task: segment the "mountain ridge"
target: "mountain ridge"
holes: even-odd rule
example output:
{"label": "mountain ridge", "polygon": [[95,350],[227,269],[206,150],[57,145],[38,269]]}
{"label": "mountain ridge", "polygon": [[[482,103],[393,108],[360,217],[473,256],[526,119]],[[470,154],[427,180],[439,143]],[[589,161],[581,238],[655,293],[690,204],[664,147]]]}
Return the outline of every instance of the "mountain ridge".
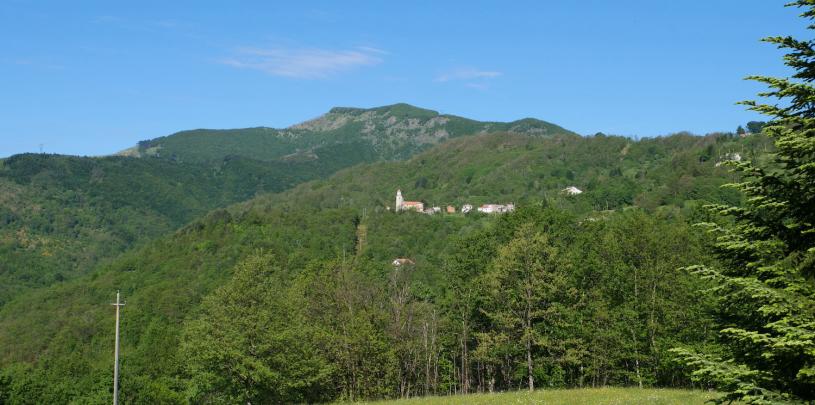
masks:
{"label": "mountain ridge", "polygon": [[[283,128],[274,128],[265,126],[234,129],[198,129],[181,131],[165,136],[139,142],[136,146],[123,150],[118,153],[135,157],[154,157],[200,161],[213,161],[232,154],[246,155],[262,161],[270,161],[295,152],[343,143],[361,142],[366,144],[383,160],[402,159],[428,147],[455,137],[492,132],[515,132],[538,136],[573,135],[577,134],[557,125],[536,118],[526,118],[509,122],[480,121],[413,106],[405,103],[399,103],[373,108],[335,107],[315,118]],[[184,149],[200,150],[205,149],[206,153],[189,152]]]}
{"label": "mountain ridge", "polygon": [[117,156],[90,157],[44,154],[19,154],[0,160],[0,187],[6,192],[0,205],[0,253],[5,259],[0,264],[0,308],[20,291],[60,282],[86,272],[100,262],[116,256],[126,250],[172,231],[207,212],[269,192],[280,192],[304,182],[327,177],[342,169],[365,163],[405,159],[449,139],[510,129],[538,137],[572,136],[570,131],[541,121],[526,123],[484,123],[403,104],[396,104],[371,109],[338,107],[315,119],[284,129],[263,127],[219,130],[189,130],[143,142]]}

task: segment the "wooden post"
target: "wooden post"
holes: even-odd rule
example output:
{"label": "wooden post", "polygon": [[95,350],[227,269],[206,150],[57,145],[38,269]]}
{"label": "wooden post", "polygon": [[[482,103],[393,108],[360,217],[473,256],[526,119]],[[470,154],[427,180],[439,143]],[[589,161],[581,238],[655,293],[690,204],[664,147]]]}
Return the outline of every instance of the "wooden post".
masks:
{"label": "wooden post", "polygon": [[120,294],[117,289],[117,294],[116,303],[110,304],[116,306],[115,319],[115,338],[114,361],[114,375],[113,398],[113,404],[118,405],[118,378],[119,368],[118,364],[119,354],[119,329],[120,311],[120,307],[126,305],[120,302]]}

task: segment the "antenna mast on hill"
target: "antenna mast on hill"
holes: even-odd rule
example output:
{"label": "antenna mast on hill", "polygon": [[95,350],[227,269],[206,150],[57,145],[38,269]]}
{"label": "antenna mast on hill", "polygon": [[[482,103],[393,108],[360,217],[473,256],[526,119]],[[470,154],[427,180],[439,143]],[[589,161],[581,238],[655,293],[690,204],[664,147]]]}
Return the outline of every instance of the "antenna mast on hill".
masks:
{"label": "antenna mast on hill", "polygon": [[118,365],[119,351],[119,327],[120,311],[120,307],[126,305],[120,302],[120,294],[117,289],[117,294],[116,303],[110,304],[116,306],[116,310],[115,337],[114,362],[114,375],[113,398],[113,404],[118,405],[118,375],[119,369]]}

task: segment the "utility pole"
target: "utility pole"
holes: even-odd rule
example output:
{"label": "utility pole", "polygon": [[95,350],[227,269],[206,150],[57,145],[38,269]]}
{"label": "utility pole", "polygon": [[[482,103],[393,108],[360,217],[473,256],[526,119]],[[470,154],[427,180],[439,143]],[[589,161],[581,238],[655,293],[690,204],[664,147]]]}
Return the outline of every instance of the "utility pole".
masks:
{"label": "utility pole", "polygon": [[120,311],[120,307],[126,305],[120,302],[120,294],[117,289],[117,294],[116,303],[110,304],[116,306],[116,310],[115,339],[114,362],[114,376],[113,399],[113,404],[118,405],[118,376],[119,368],[118,364],[119,352],[119,327]]}

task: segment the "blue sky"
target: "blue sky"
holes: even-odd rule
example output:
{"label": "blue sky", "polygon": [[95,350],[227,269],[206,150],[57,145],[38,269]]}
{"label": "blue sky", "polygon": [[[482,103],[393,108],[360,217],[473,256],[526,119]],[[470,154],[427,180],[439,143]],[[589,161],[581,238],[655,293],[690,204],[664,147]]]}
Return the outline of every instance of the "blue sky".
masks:
{"label": "blue sky", "polygon": [[144,140],[192,128],[285,127],[320,115],[333,106],[372,107],[401,102],[476,119],[508,121],[528,117],[544,119],[584,134],[598,132],[636,136],[653,136],[685,130],[701,133],[730,129],[758,117],[733,103],[750,98],[762,87],[741,79],[750,74],[787,75],[779,50],[758,40],[766,35],[791,35],[809,38],[797,10],[783,7],[785,0],[607,1],[469,1],[385,2],[154,1],[121,2],[0,0],[0,156],[43,149],[50,153],[101,155],[116,152]]}

